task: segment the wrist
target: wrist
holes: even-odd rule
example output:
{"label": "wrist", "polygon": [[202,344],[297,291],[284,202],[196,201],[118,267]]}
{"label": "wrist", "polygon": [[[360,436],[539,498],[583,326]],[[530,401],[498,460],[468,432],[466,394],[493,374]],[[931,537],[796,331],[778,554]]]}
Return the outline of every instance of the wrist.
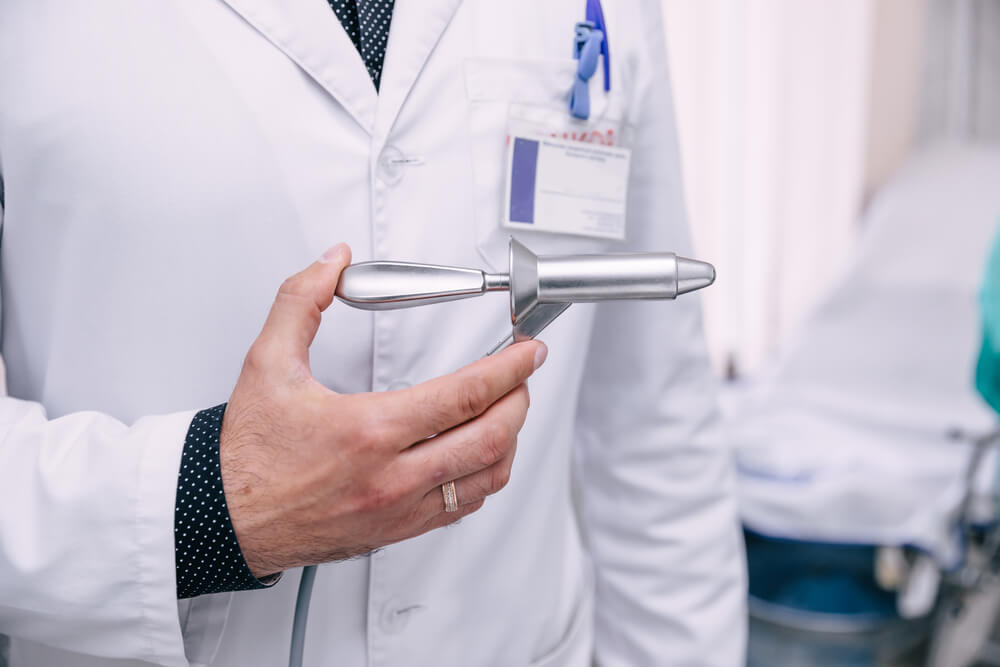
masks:
{"label": "wrist", "polygon": [[175,550],[178,598],[186,598],[204,594],[261,588],[267,585],[248,567],[232,523],[221,474],[221,430],[226,404],[196,413],[190,425],[182,454],[175,505]]}

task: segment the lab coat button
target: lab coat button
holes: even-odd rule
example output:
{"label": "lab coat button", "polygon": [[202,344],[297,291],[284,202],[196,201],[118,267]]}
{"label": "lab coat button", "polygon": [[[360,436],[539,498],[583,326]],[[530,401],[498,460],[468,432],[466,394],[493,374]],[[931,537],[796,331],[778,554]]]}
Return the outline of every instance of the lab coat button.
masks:
{"label": "lab coat button", "polygon": [[390,186],[398,184],[402,178],[405,162],[405,156],[397,147],[389,145],[385,147],[379,157],[377,175],[382,182]]}
{"label": "lab coat button", "polygon": [[408,624],[413,613],[421,609],[422,605],[402,605],[398,599],[392,598],[383,607],[380,620],[380,624],[384,632],[388,634],[397,634],[403,631]]}

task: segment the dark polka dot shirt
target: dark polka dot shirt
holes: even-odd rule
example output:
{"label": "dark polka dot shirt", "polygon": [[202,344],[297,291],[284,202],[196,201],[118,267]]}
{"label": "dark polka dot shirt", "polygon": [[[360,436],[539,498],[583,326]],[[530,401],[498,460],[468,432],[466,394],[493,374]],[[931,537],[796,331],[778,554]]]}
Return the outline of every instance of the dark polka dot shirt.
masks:
{"label": "dark polka dot shirt", "polygon": [[394,2],[394,0],[327,0],[360,54],[377,91],[379,88]]}
{"label": "dark polka dot shirt", "polygon": [[[276,582],[277,576],[261,581],[254,577],[243,556],[231,522],[222,482],[219,455],[219,444],[222,420],[225,408],[225,404],[197,413],[190,426],[183,449],[175,506],[175,555],[178,598],[187,598],[205,594],[264,588]],[[395,0],[327,0],[360,54],[377,91],[380,82],[393,8]]]}
{"label": "dark polka dot shirt", "polygon": [[175,504],[175,557],[178,598],[187,598],[205,594],[264,588],[276,582],[277,576],[264,581],[254,577],[244,558],[231,522],[221,476],[219,443],[223,416],[226,404],[197,413],[189,427],[182,454]]}

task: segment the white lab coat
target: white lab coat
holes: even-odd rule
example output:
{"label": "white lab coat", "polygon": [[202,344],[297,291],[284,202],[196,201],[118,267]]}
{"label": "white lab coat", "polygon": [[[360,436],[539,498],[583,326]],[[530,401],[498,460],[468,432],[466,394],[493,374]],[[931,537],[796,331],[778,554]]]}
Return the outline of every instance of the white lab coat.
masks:
{"label": "white lab coat", "polygon": [[[584,14],[583,0],[397,0],[379,96],[355,50],[325,0],[205,0],[193,2],[6,0],[0,6],[0,163],[6,191],[2,245],[3,349],[11,396],[0,405],[0,631],[11,635],[14,667],[140,664],[285,665],[298,572],[288,572],[274,589],[176,602],[172,530],[176,477],[185,430],[195,410],[225,401],[280,282],[340,239],[351,243],[356,261],[379,257],[501,269],[508,235],[498,226],[505,127],[510,114],[546,128],[612,132],[634,147],[626,243],[536,233],[517,236],[540,254],[641,248],[689,251],[658,3],[604,0],[612,48],[613,90],[606,96],[594,77],[592,120],[572,126],[564,106],[576,65],[569,57],[573,25]],[[738,665],[744,646],[744,579],[728,452],[712,433],[714,397],[696,300],[572,307],[544,333],[550,360],[532,380],[532,405],[509,486],[461,524],[319,570],[305,648],[309,665],[589,665]],[[310,356],[317,379],[340,392],[396,389],[452,370],[483,355],[510,327],[505,297],[491,294],[477,300],[372,315],[336,303],[327,314]]]}

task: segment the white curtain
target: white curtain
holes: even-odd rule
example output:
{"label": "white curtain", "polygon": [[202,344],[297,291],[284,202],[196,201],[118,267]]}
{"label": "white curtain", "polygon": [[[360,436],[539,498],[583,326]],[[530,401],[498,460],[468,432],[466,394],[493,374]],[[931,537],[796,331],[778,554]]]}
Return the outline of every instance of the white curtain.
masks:
{"label": "white curtain", "polygon": [[[898,146],[885,148],[870,126],[875,36],[881,25],[897,32],[899,14],[910,16],[916,0],[662,0],[677,112],[688,209],[698,255],[717,264],[718,282],[706,294],[706,324],[713,355],[719,368],[750,374],[768,362],[820,293],[838,273],[853,244],[858,216],[868,187],[868,162],[884,153],[900,152]],[[893,117],[891,123],[907,123],[907,118]]]}
{"label": "white curtain", "polygon": [[919,137],[923,142],[943,138],[994,144],[1000,143],[1000,54],[1000,3],[995,0],[929,0],[924,63],[925,84],[922,92]]}

